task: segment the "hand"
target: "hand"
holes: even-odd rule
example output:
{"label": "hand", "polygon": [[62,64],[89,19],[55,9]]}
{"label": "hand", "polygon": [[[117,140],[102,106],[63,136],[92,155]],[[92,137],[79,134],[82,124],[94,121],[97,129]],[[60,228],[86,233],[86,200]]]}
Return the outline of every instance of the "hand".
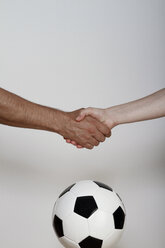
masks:
{"label": "hand", "polygon": [[107,127],[102,123],[101,123],[97,120],[89,116],[80,122],[77,122],[76,119],[80,113],[82,109],[67,113],[63,111],[62,126],[60,132],[59,132],[65,139],[74,141],[76,145],[80,147],[84,147],[88,149],[92,149],[95,146],[99,145],[99,143],[105,141],[105,137],[110,137],[111,133],[109,128]]}
{"label": "hand", "polygon": [[[107,126],[110,130],[115,126],[114,122],[112,121],[112,117],[110,120],[108,117],[108,112],[107,114],[106,109],[92,108],[81,109],[79,116],[75,119],[78,121],[80,121],[85,120],[83,119],[88,117],[86,116],[90,116],[96,119],[100,122]],[[70,143],[74,145],[78,147],[76,148],[82,148],[82,146],[78,144],[74,141],[69,139],[66,139],[66,142],[69,143]]]}
{"label": "hand", "polygon": [[86,116],[90,116],[96,119],[105,125],[111,130],[112,128],[116,126],[115,117],[113,112],[114,112],[111,108],[107,109],[95,108],[89,107],[85,109],[83,109],[81,110],[80,115],[75,119],[78,121],[79,121],[83,120]]}
{"label": "hand", "polygon": [[[81,121],[88,116],[90,116],[96,119],[100,122],[107,126],[110,130],[116,125],[114,120],[113,115],[110,110],[106,109],[102,109],[89,107],[90,108],[83,109],[81,110],[79,116],[75,119],[80,122]],[[65,140],[67,141],[65,142],[70,143],[74,145],[78,147],[76,148],[82,148],[82,146],[78,145],[75,141],[68,139]]]}
{"label": "hand", "polygon": [[106,123],[106,110],[104,109],[94,108],[91,107],[84,109],[80,112],[79,116],[75,119],[78,121],[82,121],[86,116],[91,116],[99,121],[104,123],[105,125]]}

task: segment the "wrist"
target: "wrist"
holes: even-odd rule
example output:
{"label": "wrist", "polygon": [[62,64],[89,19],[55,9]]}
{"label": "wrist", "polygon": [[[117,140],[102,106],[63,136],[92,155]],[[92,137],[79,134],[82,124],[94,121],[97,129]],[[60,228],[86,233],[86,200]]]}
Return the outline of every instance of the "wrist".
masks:
{"label": "wrist", "polygon": [[66,125],[68,117],[67,119],[67,113],[63,111],[54,109],[51,109],[50,112],[50,118],[48,127],[49,131],[52,131],[57,133],[63,136],[65,135]]}
{"label": "wrist", "polygon": [[119,114],[120,116],[120,111],[118,107],[119,106],[115,106],[105,109],[105,123],[108,127],[112,129],[114,127],[120,124],[120,123],[119,119],[120,121]]}

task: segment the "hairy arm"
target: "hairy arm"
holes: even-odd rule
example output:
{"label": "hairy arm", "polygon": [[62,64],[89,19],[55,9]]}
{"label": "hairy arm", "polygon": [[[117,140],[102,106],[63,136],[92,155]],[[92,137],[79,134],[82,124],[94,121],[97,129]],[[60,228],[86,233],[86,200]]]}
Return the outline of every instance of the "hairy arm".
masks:
{"label": "hairy arm", "polygon": [[[44,106],[31,102],[17,95],[5,90],[1,88],[0,89],[0,123],[2,124],[6,124],[6,125],[19,127],[36,129],[52,131],[59,132],[60,129],[59,124],[59,117],[62,118],[61,111]],[[56,123],[56,125],[52,127],[52,121]]]}
{"label": "hairy arm", "polygon": [[0,123],[11,126],[27,128],[37,129],[50,131],[55,132],[61,135],[65,138],[75,140],[79,144],[84,147],[91,149],[97,145],[101,142],[105,140],[105,137],[110,137],[110,130],[104,125],[98,121],[90,117],[85,118],[82,123],[77,123],[75,120],[81,111],[79,110],[71,112],[66,112],[34,103],[1,88],[0,89]]}

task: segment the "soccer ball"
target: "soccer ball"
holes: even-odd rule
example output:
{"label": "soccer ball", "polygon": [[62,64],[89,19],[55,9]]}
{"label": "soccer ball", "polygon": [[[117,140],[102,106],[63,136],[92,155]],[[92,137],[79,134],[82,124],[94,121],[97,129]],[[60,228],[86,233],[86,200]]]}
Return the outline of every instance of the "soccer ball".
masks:
{"label": "soccer ball", "polygon": [[125,219],[125,208],[123,203],[119,195],[114,192],[110,187],[102,183],[96,181],[87,180],[83,181],[80,181],[70,186],[61,193],[55,204],[53,209],[52,222],[54,230],[59,240],[64,247],[69,248],[111,248],[120,238],[123,231]]}

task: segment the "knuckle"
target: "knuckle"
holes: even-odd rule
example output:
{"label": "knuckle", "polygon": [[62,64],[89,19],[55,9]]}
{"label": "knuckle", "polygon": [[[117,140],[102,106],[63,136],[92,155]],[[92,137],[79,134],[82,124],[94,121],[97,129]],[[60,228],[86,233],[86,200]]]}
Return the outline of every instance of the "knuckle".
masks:
{"label": "knuckle", "polygon": [[92,108],[91,107],[87,107],[86,110],[91,111]]}
{"label": "knuckle", "polygon": [[96,135],[96,131],[95,127],[89,127],[88,132],[89,130],[89,133],[94,135],[95,133]]}
{"label": "knuckle", "polygon": [[91,150],[92,148],[93,150],[93,146],[91,145],[87,145],[86,148]]}
{"label": "knuckle", "polygon": [[106,136],[109,137],[111,136],[111,132],[108,132]]}
{"label": "knuckle", "polygon": [[91,146],[95,146],[95,140],[93,140],[92,136],[88,141]]}
{"label": "knuckle", "polygon": [[97,142],[96,140],[95,146],[98,146],[99,144],[98,140]]}
{"label": "knuckle", "polygon": [[106,134],[110,134],[111,132],[111,130],[107,129],[106,132]]}
{"label": "knuckle", "polygon": [[90,132],[88,133],[94,133],[94,128],[93,127],[89,127],[88,131]]}

